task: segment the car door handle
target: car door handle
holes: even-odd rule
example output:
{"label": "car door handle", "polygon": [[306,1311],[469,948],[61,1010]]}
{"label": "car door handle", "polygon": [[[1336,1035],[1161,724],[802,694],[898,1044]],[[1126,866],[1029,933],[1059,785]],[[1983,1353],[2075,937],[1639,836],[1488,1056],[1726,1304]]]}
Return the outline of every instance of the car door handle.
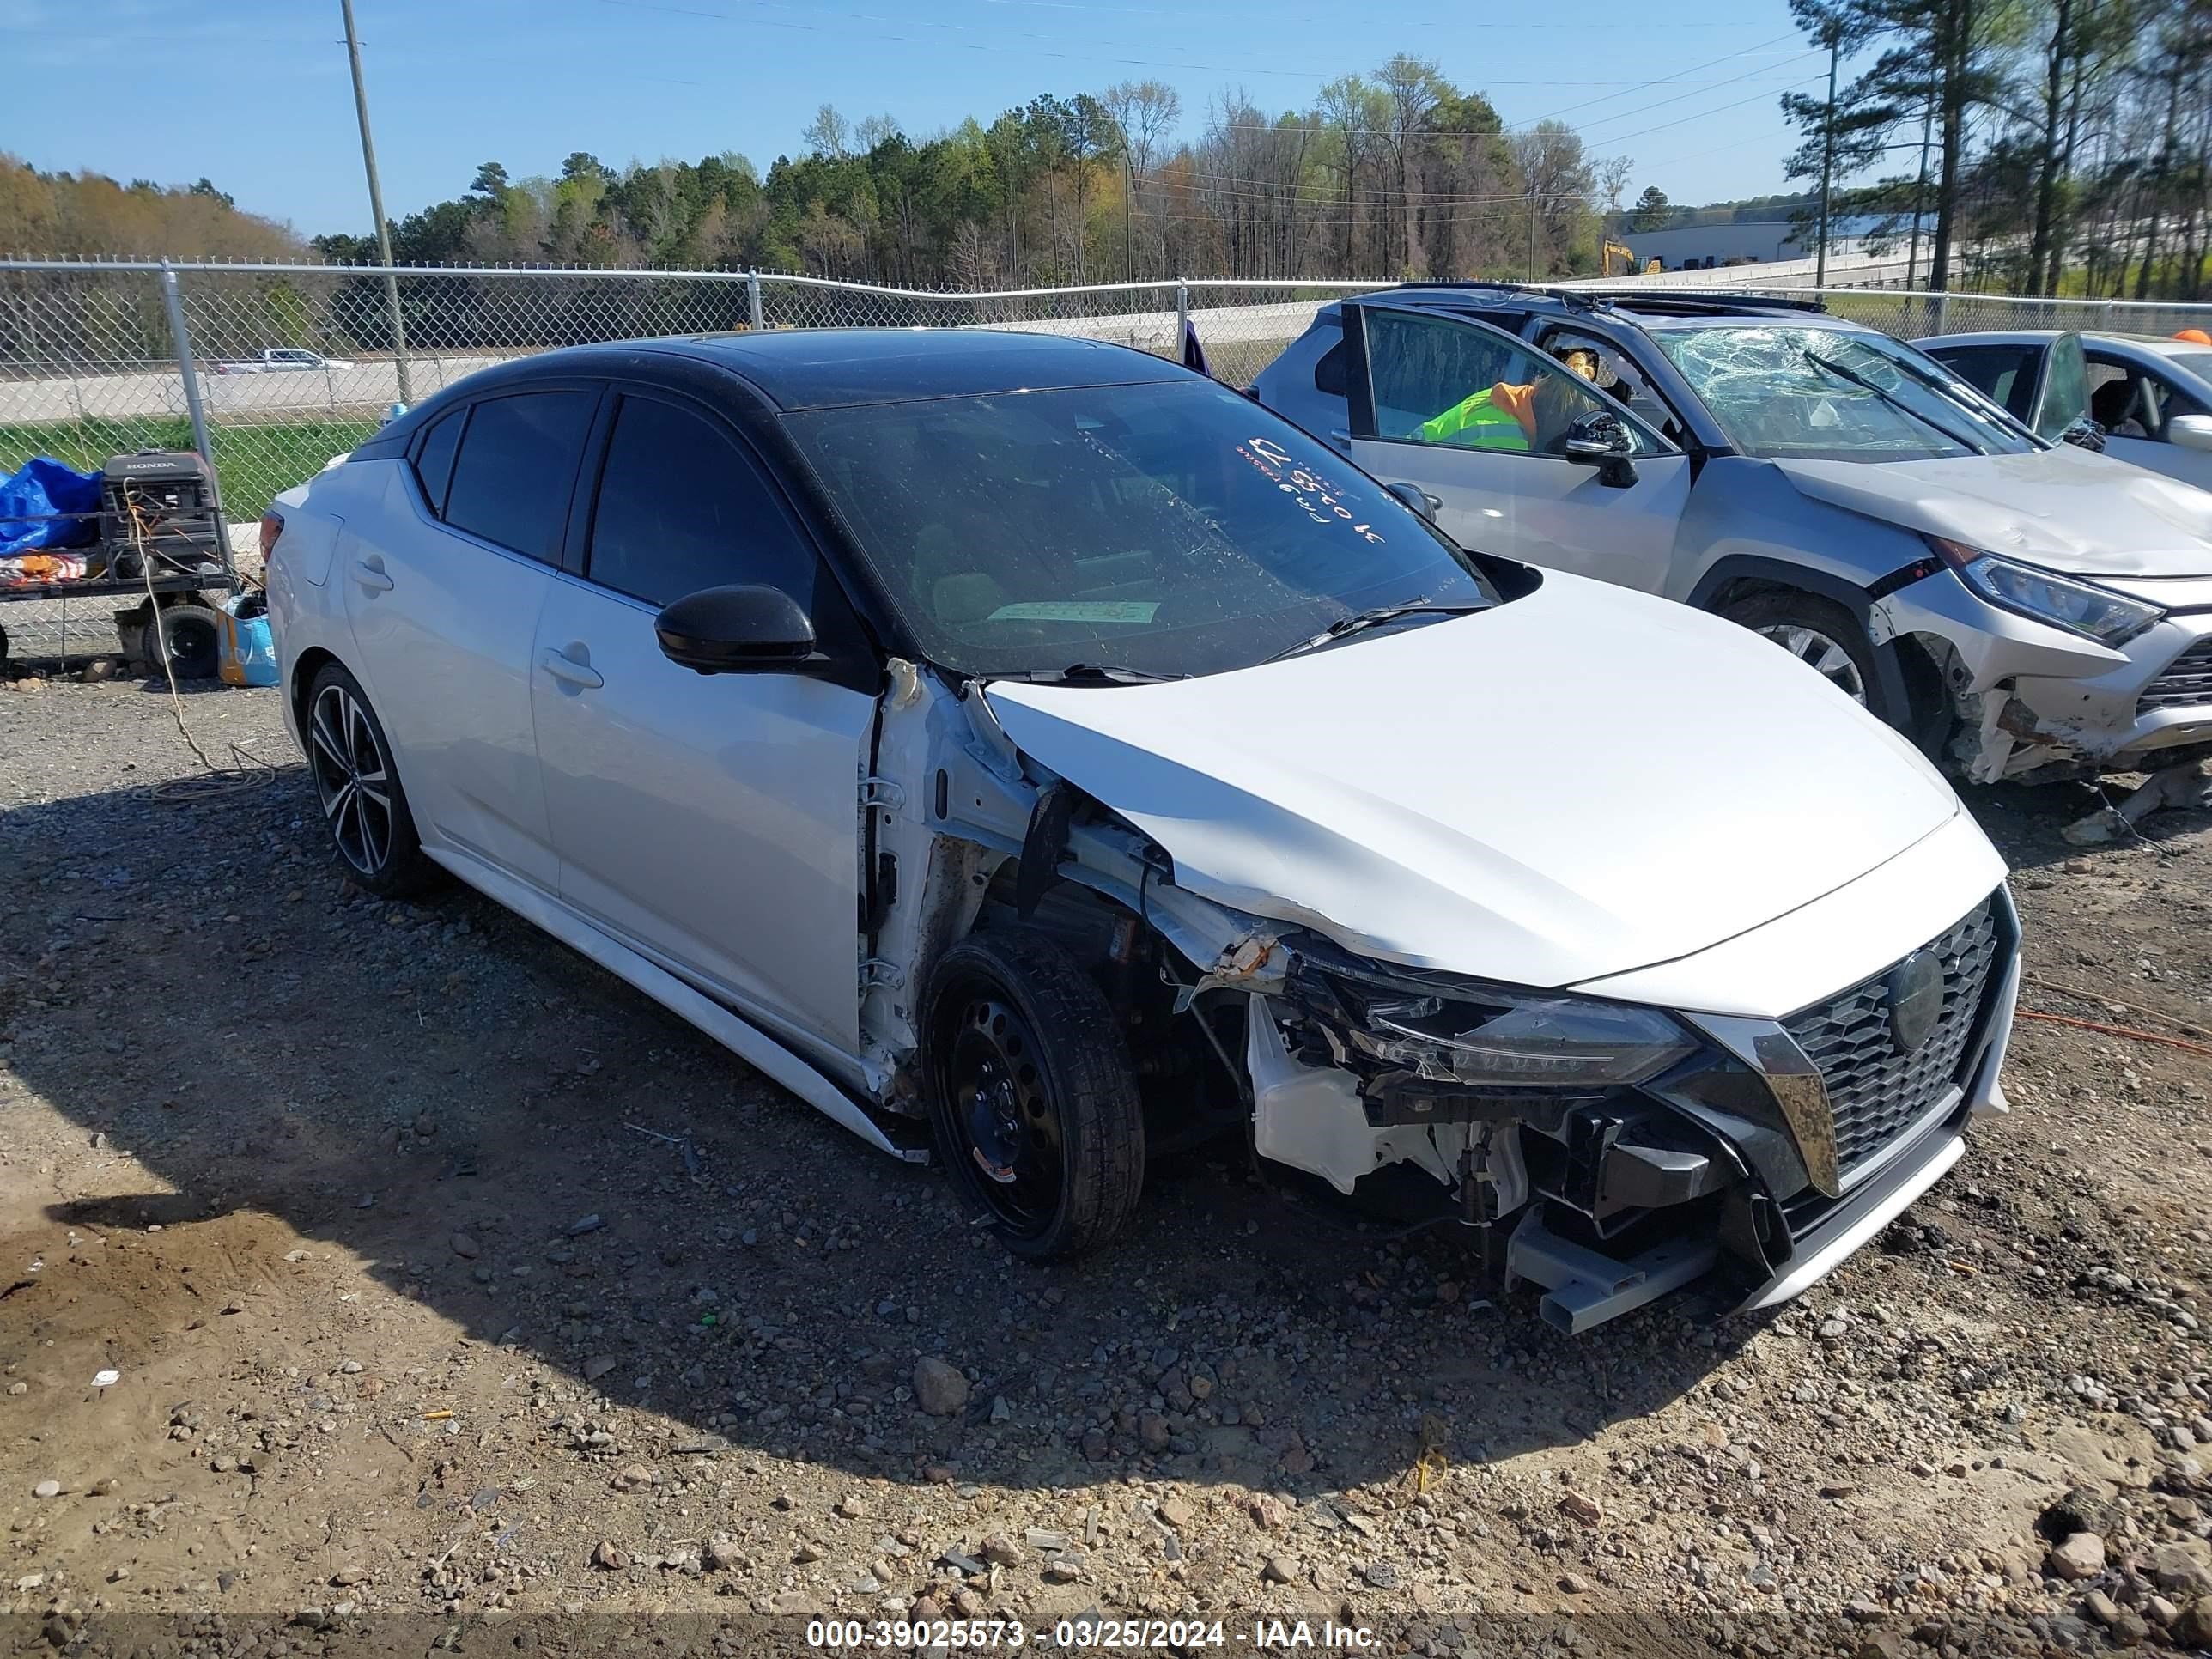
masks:
{"label": "car door handle", "polygon": [[552,678],[579,688],[593,689],[604,686],[604,677],[586,664],[579,663],[559,650],[550,647],[541,653],[540,665]]}
{"label": "car door handle", "polygon": [[390,592],[396,586],[378,559],[363,558],[356,560],[353,568],[354,578],[363,588],[374,592]]}
{"label": "car door handle", "polygon": [[1352,441],[1352,434],[1348,428],[1331,428],[1328,434],[1330,441],[1340,448],[1348,449]]}

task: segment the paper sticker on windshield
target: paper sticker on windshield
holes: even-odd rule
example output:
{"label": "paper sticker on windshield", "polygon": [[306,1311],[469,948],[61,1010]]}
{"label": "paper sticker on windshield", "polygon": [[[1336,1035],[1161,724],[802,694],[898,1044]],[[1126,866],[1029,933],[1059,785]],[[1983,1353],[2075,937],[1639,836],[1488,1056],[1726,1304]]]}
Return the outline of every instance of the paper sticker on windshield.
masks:
{"label": "paper sticker on windshield", "polygon": [[991,612],[987,621],[1013,620],[1080,623],[1094,622],[1151,623],[1158,607],[1158,602],[1037,602],[1009,603]]}

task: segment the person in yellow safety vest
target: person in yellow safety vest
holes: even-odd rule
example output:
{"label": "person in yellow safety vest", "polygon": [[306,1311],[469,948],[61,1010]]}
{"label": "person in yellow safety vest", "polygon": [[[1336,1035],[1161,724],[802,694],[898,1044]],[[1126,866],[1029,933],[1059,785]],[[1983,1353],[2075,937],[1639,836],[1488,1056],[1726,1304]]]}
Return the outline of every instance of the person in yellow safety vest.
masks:
{"label": "person in yellow safety vest", "polygon": [[[1542,428],[1551,423],[1540,419],[1538,392],[1545,379],[1521,385],[1500,380],[1416,427],[1413,435],[1423,441],[1462,447],[1525,452],[1537,447]],[[1570,346],[1557,353],[1561,362],[1584,380],[1595,382],[1599,372],[1598,354],[1587,347]]]}

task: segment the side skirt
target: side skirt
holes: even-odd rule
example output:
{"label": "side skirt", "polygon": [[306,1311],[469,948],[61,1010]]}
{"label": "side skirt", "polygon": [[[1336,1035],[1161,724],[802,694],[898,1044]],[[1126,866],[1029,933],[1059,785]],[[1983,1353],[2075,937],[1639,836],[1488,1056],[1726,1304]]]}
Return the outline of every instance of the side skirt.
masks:
{"label": "side skirt", "polygon": [[926,1155],[899,1147],[836,1082],[772,1037],[631,949],[609,937],[541,893],[473,856],[448,847],[424,848],[426,853],[471,887],[558,939],[714,1039],[775,1083],[801,1098],[878,1150],[906,1161],[926,1161]]}

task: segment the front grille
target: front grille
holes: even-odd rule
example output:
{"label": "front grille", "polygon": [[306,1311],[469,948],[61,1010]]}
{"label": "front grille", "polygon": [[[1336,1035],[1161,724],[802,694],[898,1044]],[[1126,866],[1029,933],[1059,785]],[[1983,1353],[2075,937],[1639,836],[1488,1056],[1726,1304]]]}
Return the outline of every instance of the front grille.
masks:
{"label": "front grille", "polygon": [[1979,1028],[1992,973],[2007,946],[1994,896],[1925,947],[1941,960],[1943,986],[1941,1010],[1930,1034],[1917,1052],[1900,1053],[1893,1036],[1889,969],[1825,1003],[1803,1011],[1782,1023],[1821,1074],[1832,1105],[1839,1169],[1845,1173],[1936,1108],[1948,1091],[1965,1082],[1960,1075],[1971,1044]]}
{"label": "front grille", "polygon": [[2198,641],[2174,660],[2166,671],[2151,682],[2140,695],[2136,707],[2137,719],[2157,710],[2197,705],[2212,705],[2212,637]]}

